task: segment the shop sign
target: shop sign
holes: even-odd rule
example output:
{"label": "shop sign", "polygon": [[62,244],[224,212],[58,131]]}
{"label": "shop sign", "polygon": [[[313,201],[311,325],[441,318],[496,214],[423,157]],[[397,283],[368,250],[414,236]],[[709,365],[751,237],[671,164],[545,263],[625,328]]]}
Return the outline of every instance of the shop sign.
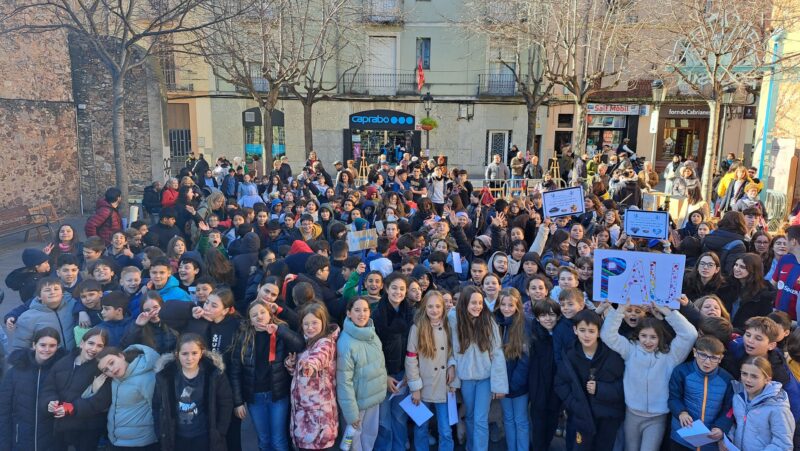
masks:
{"label": "shop sign", "polygon": [[665,105],[661,107],[661,114],[663,117],[676,118],[708,118],[710,114],[708,107],[699,105]]}
{"label": "shop sign", "polygon": [[415,120],[414,116],[398,111],[386,110],[370,110],[352,114],[349,118],[349,128],[357,130],[415,130]]}
{"label": "shop sign", "polygon": [[640,106],[633,104],[600,104],[588,103],[587,110],[588,114],[622,115],[639,115]]}

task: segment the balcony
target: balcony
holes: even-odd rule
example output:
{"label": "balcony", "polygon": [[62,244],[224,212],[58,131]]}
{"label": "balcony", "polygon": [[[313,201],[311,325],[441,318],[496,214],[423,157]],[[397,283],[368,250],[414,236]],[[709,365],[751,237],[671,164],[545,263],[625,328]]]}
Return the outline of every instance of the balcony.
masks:
{"label": "balcony", "polygon": [[411,95],[417,95],[416,77],[414,73],[403,74],[391,73],[379,73],[375,74],[357,73],[355,74],[346,74],[343,78],[340,88],[340,94],[346,94],[380,96]]}
{"label": "balcony", "polygon": [[515,75],[510,73],[504,73],[500,74],[478,74],[478,96],[516,96],[520,94],[516,80]]}
{"label": "balcony", "polygon": [[363,21],[378,24],[396,24],[402,22],[402,0],[364,0]]}

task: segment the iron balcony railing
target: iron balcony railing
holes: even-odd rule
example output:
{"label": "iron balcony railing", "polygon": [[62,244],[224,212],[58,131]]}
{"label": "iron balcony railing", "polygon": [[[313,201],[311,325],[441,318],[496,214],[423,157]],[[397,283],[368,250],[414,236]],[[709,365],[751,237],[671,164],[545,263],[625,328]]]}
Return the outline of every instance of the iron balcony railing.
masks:
{"label": "iron balcony railing", "polygon": [[517,81],[514,74],[508,73],[501,74],[478,74],[478,96],[514,96],[519,95],[519,91]]}
{"label": "iron balcony railing", "polygon": [[398,23],[402,22],[402,0],[364,0],[363,7],[363,18],[366,22],[381,23]]}
{"label": "iron balcony railing", "polygon": [[416,83],[416,77],[414,73],[401,74],[393,73],[356,73],[354,74],[347,74],[343,77],[340,89],[340,93],[345,94],[370,95],[375,96],[414,95],[418,94]]}

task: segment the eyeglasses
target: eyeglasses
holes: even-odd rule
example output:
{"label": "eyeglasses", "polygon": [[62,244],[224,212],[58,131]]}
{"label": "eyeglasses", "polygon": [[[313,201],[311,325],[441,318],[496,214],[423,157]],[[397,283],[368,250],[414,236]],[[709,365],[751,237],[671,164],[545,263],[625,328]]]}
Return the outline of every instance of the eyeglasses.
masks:
{"label": "eyeglasses", "polygon": [[695,351],[695,354],[700,360],[707,361],[714,363],[718,363],[722,361],[722,356],[710,355],[707,354],[699,351]]}
{"label": "eyeglasses", "polygon": [[717,264],[713,262],[699,262],[698,265],[698,267],[708,268],[712,268],[717,266]]}

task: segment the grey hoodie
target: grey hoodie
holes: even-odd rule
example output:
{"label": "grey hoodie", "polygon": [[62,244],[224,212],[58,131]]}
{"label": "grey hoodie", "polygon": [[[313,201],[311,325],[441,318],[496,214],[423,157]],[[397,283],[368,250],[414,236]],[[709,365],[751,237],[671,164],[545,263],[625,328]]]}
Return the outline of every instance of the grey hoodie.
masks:
{"label": "grey hoodie", "polygon": [[788,395],[782,388],[780,382],[772,381],[767,384],[761,393],[749,401],[742,383],[737,381],[731,381],[734,393],[733,400],[733,412],[736,424],[728,435],[733,437],[732,442],[742,451],[783,451],[793,449],[793,436],[795,428],[795,421],[791,413]]}
{"label": "grey hoodie", "polygon": [[31,348],[33,336],[37,331],[46,327],[51,327],[57,330],[61,336],[62,346],[69,351],[75,348],[75,342],[73,330],[75,323],[73,317],[73,308],[77,302],[70,294],[65,292],[58,308],[54,310],[44,305],[37,296],[33,299],[28,310],[21,314],[17,320],[11,350]]}
{"label": "grey hoodie", "polygon": [[143,353],[130,362],[123,378],[112,380],[112,402],[109,409],[107,426],[109,439],[113,445],[121,447],[143,447],[157,442],[152,408],[152,404],[156,378],[154,369],[160,356],[155,350],[143,345],[131,345],[124,351],[138,350]]}

